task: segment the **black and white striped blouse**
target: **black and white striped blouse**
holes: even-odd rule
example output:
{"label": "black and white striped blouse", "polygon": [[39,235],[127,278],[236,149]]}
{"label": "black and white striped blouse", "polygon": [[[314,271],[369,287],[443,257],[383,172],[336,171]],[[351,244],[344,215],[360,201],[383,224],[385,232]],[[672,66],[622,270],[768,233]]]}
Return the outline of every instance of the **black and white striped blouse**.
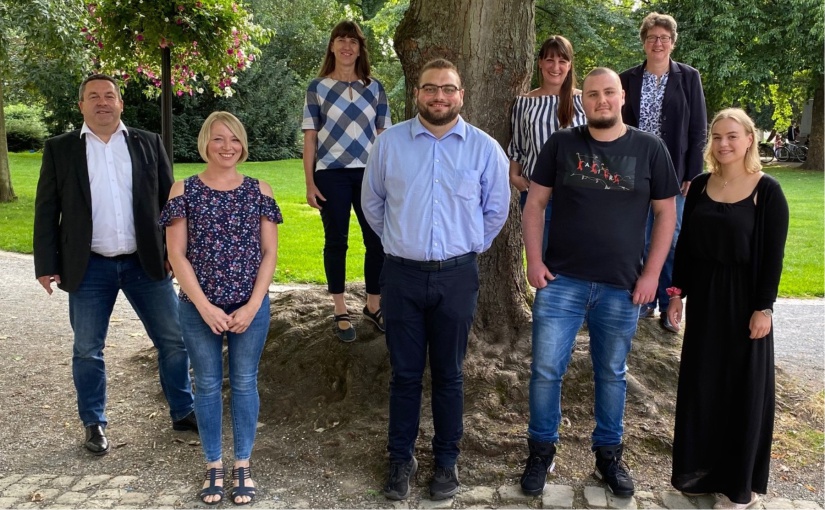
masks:
{"label": "black and white striped blouse", "polygon": [[[512,109],[511,118],[512,137],[507,152],[510,159],[522,164],[522,175],[529,180],[541,149],[552,133],[559,128],[558,112],[559,96],[555,95],[544,95],[535,97],[521,96],[517,97]],[[581,95],[576,94],[573,98],[574,113],[571,128],[587,123],[582,104]]]}

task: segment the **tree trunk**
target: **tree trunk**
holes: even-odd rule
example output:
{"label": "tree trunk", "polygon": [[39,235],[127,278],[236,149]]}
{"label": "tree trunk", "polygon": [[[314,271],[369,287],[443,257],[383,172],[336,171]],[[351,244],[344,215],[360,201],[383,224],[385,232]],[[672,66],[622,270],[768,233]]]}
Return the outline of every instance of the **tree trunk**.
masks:
{"label": "tree trunk", "polygon": [[[396,31],[395,46],[405,74],[407,94],[406,113],[408,119],[416,114],[412,91],[417,82],[418,72],[425,62],[435,58],[446,58],[458,67],[465,89],[464,104],[461,114],[465,120],[487,132],[506,148],[510,137],[510,107],[514,98],[529,85],[535,37],[533,0],[447,0],[440,2],[411,0],[409,8]],[[522,257],[521,218],[517,203],[518,194],[513,190],[509,219],[490,250],[480,258],[481,287],[475,325],[476,333],[490,342],[514,341],[520,328],[527,324],[529,316],[526,306],[528,291]]]}
{"label": "tree trunk", "polygon": [[0,203],[12,202],[17,199],[12,186],[10,173],[10,169],[8,155],[8,148],[4,112],[4,99],[3,80],[0,78]]}
{"label": "tree trunk", "polygon": [[811,130],[808,143],[809,150],[806,162],[802,164],[802,168],[821,171],[825,171],[825,163],[823,160],[823,146],[825,142],[823,135],[823,123],[825,120],[824,96],[825,89],[823,85],[823,80],[825,76],[820,75],[818,79],[819,84],[814,94],[814,99],[812,111],[812,117]]}

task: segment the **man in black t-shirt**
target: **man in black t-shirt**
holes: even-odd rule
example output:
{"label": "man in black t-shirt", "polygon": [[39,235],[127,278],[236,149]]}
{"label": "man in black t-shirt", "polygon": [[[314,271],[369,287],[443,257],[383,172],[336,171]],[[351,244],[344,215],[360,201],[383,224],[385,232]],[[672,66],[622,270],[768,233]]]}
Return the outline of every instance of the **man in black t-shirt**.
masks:
{"label": "man in black t-shirt", "polygon": [[[668,252],[676,221],[675,197],[680,190],[668,150],[660,138],[625,125],[620,116],[625,97],[618,74],[606,68],[596,68],[583,80],[583,103],[588,125],[556,131],[544,146],[538,158],[522,217],[529,283],[537,289],[533,309],[533,358],[530,388],[529,458],[521,481],[522,491],[533,496],[543,492],[547,474],[552,468],[561,417],[561,381],[571,357],[577,333],[586,319],[588,326],[595,381],[595,426],[591,446],[596,455],[596,476],[605,481],[616,496],[632,496],[635,486],[622,461],[623,416],[626,393],[626,360],[636,328],[640,304],[653,301],[660,272]],[[554,201],[547,252],[541,254],[543,213],[551,193]],[[646,219],[651,206],[655,216],[649,257],[643,266]]]}

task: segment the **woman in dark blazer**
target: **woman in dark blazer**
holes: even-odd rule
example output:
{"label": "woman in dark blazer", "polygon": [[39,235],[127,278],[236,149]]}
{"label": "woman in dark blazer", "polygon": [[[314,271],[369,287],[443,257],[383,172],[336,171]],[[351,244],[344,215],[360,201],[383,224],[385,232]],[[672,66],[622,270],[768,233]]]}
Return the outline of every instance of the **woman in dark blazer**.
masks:
{"label": "woman in dark blazer", "polygon": [[[647,58],[641,65],[626,70],[619,75],[626,95],[621,115],[626,124],[657,135],[665,142],[681,186],[681,194],[677,196],[677,222],[670,251],[660,275],[655,301],[641,307],[640,317],[653,317],[658,304],[661,314],[660,323],[664,329],[673,332],[678,331],[669,321],[665,312],[669,301],[666,290],[671,284],[675,246],[681,227],[682,212],[691,180],[703,171],[703,150],[706,139],[707,116],[703,89],[698,71],[690,66],[674,61],[670,58],[678,37],[677,24],[673,17],[653,12],[645,17],[640,28],[640,37]],[[647,222],[645,259],[649,248],[653,219],[652,210]]]}

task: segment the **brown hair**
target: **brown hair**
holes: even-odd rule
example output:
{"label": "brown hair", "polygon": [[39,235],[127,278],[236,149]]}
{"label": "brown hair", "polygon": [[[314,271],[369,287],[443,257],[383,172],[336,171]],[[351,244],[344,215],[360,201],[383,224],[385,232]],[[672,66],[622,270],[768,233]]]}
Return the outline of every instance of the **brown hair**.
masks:
{"label": "brown hair", "polygon": [[[577,80],[574,65],[574,55],[572,45],[565,37],[558,35],[553,35],[544,41],[539,51],[537,62],[549,56],[558,56],[570,62],[570,68],[562,84],[559,96],[558,118],[560,127],[564,128],[571,125],[574,117],[573,93],[574,89],[577,85]],[[539,70],[539,84],[543,85],[543,76]]]}
{"label": "brown hair", "polygon": [[752,137],[752,144],[748,149],[744,159],[744,165],[747,172],[752,174],[758,172],[762,169],[762,165],[758,152],[758,139],[754,122],[744,110],[737,108],[728,108],[722,110],[716,114],[712,121],[708,130],[708,141],[704,153],[704,159],[707,164],[709,173],[714,174],[720,172],[721,166],[713,154],[712,145],[713,136],[712,131],[714,126],[720,121],[726,119],[730,119],[741,125],[744,129],[745,135]]}
{"label": "brown hair", "polygon": [[418,81],[420,81],[422,75],[427,71],[431,69],[446,69],[454,71],[457,76],[459,81],[458,86],[462,87],[460,74],[455,64],[443,58],[438,58],[426,62],[420,70],[418,76]]}
{"label": "brown hair", "polygon": [[357,23],[350,20],[345,20],[338,23],[333,29],[330,36],[325,56],[319,73],[319,77],[326,77],[334,71],[336,63],[334,54],[332,51],[332,46],[335,39],[340,37],[357,39],[359,43],[359,55],[356,60],[355,67],[355,72],[359,79],[364,81],[364,85],[369,85],[371,81],[371,74],[366,39],[361,29]]}
{"label": "brown hair", "polygon": [[654,27],[657,26],[667,29],[670,33],[672,38],[672,44],[675,46],[678,37],[677,26],[677,22],[672,16],[655,12],[652,12],[646,16],[643,20],[639,31],[641,42],[645,43],[648,31]]}
{"label": "brown hair", "polygon": [[217,111],[210,114],[204,122],[198,136],[198,150],[204,162],[209,162],[207,148],[209,142],[211,138],[211,129],[215,122],[222,122],[238,139],[242,146],[242,153],[237,164],[243,163],[248,158],[248,140],[246,131],[239,119],[230,113],[223,111]]}

